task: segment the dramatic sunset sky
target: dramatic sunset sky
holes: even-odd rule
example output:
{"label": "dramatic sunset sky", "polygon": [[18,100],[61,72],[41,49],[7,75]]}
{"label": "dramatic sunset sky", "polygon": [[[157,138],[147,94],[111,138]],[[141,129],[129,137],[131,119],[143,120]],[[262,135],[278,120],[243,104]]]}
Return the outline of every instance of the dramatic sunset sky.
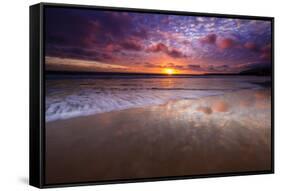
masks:
{"label": "dramatic sunset sky", "polygon": [[254,20],[230,19],[210,17],[184,16],[177,16],[158,14],[137,13],[125,12],[111,12],[82,9],[46,8],[45,17],[46,68],[50,71],[81,71],[114,72],[159,73],[194,74],[211,73],[235,73],[250,69],[261,67],[270,67],[271,63],[271,25],[270,21]]}

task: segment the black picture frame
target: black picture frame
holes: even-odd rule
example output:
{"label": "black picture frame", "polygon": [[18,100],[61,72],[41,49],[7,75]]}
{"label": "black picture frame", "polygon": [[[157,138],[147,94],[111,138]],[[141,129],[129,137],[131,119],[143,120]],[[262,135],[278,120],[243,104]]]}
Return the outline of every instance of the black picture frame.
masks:
{"label": "black picture frame", "polygon": [[[274,173],[274,17],[268,17],[242,15],[219,14],[211,13],[201,13],[178,11],[144,9],[131,8],[95,6],[66,4],[44,3],[40,3],[35,5],[30,6],[30,84],[30,109],[29,150],[29,184],[39,188],[47,188],[71,186],[94,185],[102,184],[123,183],[171,180],[215,177],[238,176],[246,175],[269,174]],[[47,7],[57,7],[77,9],[103,10],[110,11],[120,11],[144,13],[151,13],[175,15],[195,16],[208,17],[228,18],[249,19],[270,21],[272,34],[271,43],[272,47],[271,56],[272,57],[271,94],[271,170],[259,171],[239,172],[195,175],[179,176],[174,176],[155,178],[130,179],[124,180],[99,181],[70,183],[54,184],[46,184],[45,181],[45,91],[44,56],[45,52],[44,47],[44,9]]]}

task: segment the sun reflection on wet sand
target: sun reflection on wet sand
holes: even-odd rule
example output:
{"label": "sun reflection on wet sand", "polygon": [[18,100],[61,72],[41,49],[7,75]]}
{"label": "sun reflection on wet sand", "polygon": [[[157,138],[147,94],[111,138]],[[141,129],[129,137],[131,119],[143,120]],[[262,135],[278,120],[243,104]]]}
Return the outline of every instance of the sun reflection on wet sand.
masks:
{"label": "sun reflection on wet sand", "polygon": [[270,155],[271,131],[271,104],[270,89],[262,89],[260,90],[244,90],[219,96],[213,96],[195,100],[188,100],[172,101],[164,105],[118,111],[95,115],[51,122],[47,122],[46,133],[46,178],[48,183],[119,179],[152,177],[189,175],[211,173],[251,171],[266,170],[270,169],[271,161]]}

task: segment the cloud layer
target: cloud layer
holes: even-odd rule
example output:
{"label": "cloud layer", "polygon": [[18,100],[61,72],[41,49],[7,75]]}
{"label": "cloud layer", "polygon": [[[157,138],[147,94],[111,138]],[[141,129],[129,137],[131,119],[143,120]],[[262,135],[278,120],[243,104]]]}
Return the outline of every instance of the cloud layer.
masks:
{"label": "cloud layer", "polygon": [[[175,69],[179,73],[236,73],[250,68],[264,66],[270,66],[271,62],[271,22],[259,20],[232,19],[209,17],[183,16],[149,14],[126,12],[117,12],[64,8],[46,8],[45,40],[46,44],[46,56],[61,59],[75,59],[78,64],[81,60],[81,65],[87,61],[91,63],[109,64],[111,65],[124,66],[125,70],[121,68],[119,72],[136,72],[161,73],[163,67],[167,67]],[[50,70],[79,70],[79,65],[74,68],[63,65],[51,66],[46,68]],[[88,66],[89,70],[94,71],[99,71],[106,67],[99,68],[94,64]],[[85,70],[84,66],[80,69]]]}

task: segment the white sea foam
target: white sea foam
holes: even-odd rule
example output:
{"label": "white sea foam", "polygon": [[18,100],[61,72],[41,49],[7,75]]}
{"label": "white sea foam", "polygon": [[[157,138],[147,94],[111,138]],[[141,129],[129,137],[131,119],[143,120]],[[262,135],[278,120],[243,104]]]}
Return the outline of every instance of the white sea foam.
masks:
{"label": "white sea foam", "polygon": [[[252,80],[251,79],[243,80],[235,78],[187,78],[149,79],[79,79],[47,80],[46,93],[46,120],[47,122],[56,120],[89,115],[125,109],[134,108],[163,104],[171,100],[190,99],[196,99],[202,97],[222,94],[226,92],[242,89],[257,88],[260,86],[247,82]],[[264,81],[255,79],[254,82]]]}

